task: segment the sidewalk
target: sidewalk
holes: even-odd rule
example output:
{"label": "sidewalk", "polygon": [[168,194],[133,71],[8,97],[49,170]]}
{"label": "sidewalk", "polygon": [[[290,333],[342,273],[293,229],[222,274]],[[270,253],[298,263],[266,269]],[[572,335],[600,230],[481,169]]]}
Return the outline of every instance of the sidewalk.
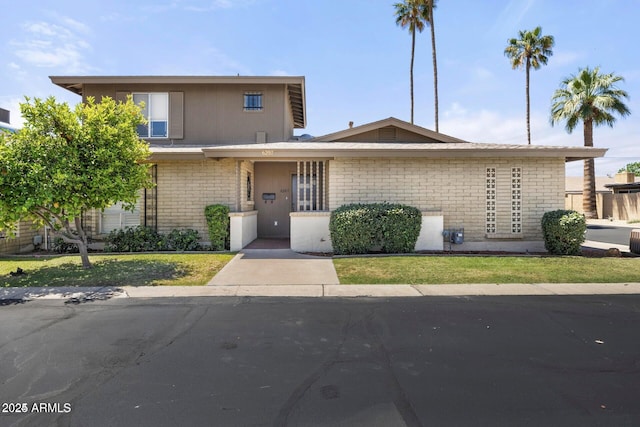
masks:
{"label": "sidewalk", "polygon": [[339,281],[331,257],[313,256],[297,253],[289,249],[243,249],[212,278],[208,285],[213,286],[248,285],[338,285]]}
{"label": "sidewalk", "polygon": [[0,302],[25,301],[43,299],[63,299],[70,303],[76,303],[103,300],[114,298],[153,298],[176,297],[240,297],[245,296],[268,297],[408,297],[470,296],[543,295],[595,295],[640,294],[640,283],[609,283],[605,284],[589,283],[563,283],[561,284],[454,284],[432,285],[251,285],[243,286],[237,285],[189,287],[131,287],[113,288],[109,287],[65,288],[1,288],[0,293]]}

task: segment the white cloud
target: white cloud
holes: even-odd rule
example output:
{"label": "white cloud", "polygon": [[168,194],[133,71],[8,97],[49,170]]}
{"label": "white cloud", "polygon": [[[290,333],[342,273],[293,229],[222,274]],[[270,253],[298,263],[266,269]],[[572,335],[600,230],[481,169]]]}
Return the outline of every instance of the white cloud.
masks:
{"label": "white cloud", "polygon": [[508,33],[510,29],[517,28],[530,8],[534,5],[535,0],[511,0],[498,16],[495,24],[491,31],[493,33]]}
{"label": "white cloud", "polygon": [[185,10],[196,12],[207,12],[222,9],[230,9],[236,7],[245,7],[253,3],[253,0],[214,0],[209,2],[203,6],[197,5],[186,5]]}
{"label": "white cloud", "polygon": [[559,51],[554,50],[553,55],[549,59],[548,66],[552,68],[559,68],[578,63],[581,60],[587,57],[586,53],[581,52]]}
{"label": "white cloud", "polygon": [[274,70],[269,74],[272,76],[292,76],[292,74],[286,71],[282,70]]}
{"label": "white cloud", "polygon": [[[64,73],[83,73],[93,69],[84,62],[84,53],[90,50],[91,46],[88,42],[78,35],[78,33],[89,33],[89,28],[85,25],[68,17],[57,17],[60,24],[48,22],[28,22],[22,25],[23,31],[21,39],[10,41],[9,45],[13,48],[13,52],[24,64],[44,68],[55,68]],[[14,63],[19,69],[22,65]]]}
{"label": "white cloud", "polygon": [[[509,144],[526,144],[526,116],[507,114],[486,109],[478,110],[468,109],[459,103],[455,103],[446,108],[440,120],[440,132],[473,142],[479,142]],[[603,175],[614,173],[629,162],[640,161],[640,155],[637,145],[637,136],[640,132],[640,124],[633,121],[620,119],[616,123],[614,128],[600,127],[594,129],[594,143],[596,147],[609,148],[604,158],[596,159],[596,174]],[[561,123],[552,128],[545,113],[533,111],[531,117],[531,126],[532,144],[536,145],[557,146],[583,146],[584,142],[581,127],[568,134]],[[567,164],[567,174],[573,176],[582,176],[582,162],[572,162]]]}
{"label": "white cloud", "polygon": [[229,9],[237,7],[245,7],[253,3],[256,0],[213,0],[204,2],[200,1],[186,0],[177,0],[162,4],[155,4],[151,6],[147,6],[143,7],[144,10],[155,13],[163,13],[169,11],[180,9],[191,12],[201,13],[224,9]]}

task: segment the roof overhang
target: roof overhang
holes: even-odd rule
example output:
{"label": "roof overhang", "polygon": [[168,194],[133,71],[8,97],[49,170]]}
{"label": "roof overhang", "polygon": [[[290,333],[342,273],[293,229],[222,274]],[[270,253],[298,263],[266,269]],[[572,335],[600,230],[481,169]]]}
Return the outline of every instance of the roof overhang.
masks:
{"label": "roof overhang", "polygon": [[229,145],[202,147],[151,147],[152,155],[150,161],[167,160],[190,160],[208,158],[230,158],[260,160],[287,160],[311,158],[316,159],[356,158],[562,158],[567,162],[605,156],[607,149],[588,147],[566,147],[464,143],[420,143],[410,144],[388,143],[343,143],[321,142],[282,142],[280,143]]}
{"label": "roof overhang", "polygon": [[203,84],[209,85],[234,84],[285,85],[288,94],[295,128],[306,128],[305,87],[305,76],[50,76],[51,82],[82,97],[85,85],[94,85],[143,84],[163,84],[180,85]]}

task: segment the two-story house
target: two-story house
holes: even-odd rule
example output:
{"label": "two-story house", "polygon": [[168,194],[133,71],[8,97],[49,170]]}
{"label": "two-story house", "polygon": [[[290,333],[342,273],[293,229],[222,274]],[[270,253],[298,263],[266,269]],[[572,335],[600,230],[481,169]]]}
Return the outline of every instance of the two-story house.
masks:
{"label": "two-story house", "polygon": [[[606,149],[472,143],[391,118],[315,138],[294,137],[294,130],[306,127],[305,77],[130,76],[110,77],[83,77],[51,77],[52,82],[84,97],[111,97],[122,101],[130,94],[136,102],[144,101],[148,125],[139,127],[140,136],[149,142],[156,186],[142,195],[138,222],[167,232],[174,228],[195,228],[206,237],[205,206],[220,203],[230,206],[232,250],[238,250],[257,238],[288,238],[293,250],[319,252],[332,250],[328,227],[330,212],[343,204],[356,202],[397,202],[415,206],[423,211],[422,229],[416,250],[441,250],[450,246],[443,238],[443,230],[464,229],[464,243],[452,246],[452,250],[543,250],[540,220],[545,211],[564,208],[565,162],[603,156]],[[94,228],[99,228],[99,219],[93,218]]]}

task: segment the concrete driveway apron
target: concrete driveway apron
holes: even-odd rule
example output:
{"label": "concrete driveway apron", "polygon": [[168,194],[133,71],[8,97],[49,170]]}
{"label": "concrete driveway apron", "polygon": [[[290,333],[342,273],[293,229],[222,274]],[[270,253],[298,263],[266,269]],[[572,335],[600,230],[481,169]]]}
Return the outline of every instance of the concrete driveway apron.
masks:
{"label": "concrete driveway apron", "polygon": [[339,284],[338,278],[331,257],[325,257],[300,254],[288,249],[243,249],[207,284],[215,286],[246,285],[312,285]]}

